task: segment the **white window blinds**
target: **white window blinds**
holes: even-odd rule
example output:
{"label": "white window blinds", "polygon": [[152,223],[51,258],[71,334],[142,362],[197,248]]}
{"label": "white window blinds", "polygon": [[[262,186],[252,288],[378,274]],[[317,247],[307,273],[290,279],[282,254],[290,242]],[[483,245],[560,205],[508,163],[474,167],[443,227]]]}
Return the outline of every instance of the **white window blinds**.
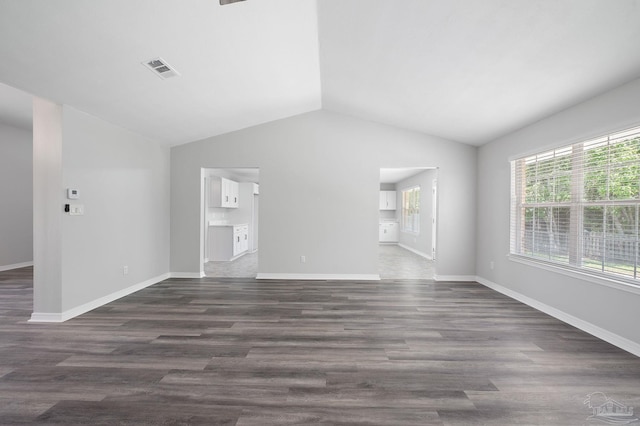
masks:
{"label": "white window blinds", "polygon": [[640,127],[521,158],[512,161],[511,228],[511,253],[586,271],[637,282],[639,275],[640,163]]}
{"label": "white window blinds", "polygon": [[416,186],[402,191],[402,227],[403,231],[415,233],[419,233],[420,229],[420,187]]}

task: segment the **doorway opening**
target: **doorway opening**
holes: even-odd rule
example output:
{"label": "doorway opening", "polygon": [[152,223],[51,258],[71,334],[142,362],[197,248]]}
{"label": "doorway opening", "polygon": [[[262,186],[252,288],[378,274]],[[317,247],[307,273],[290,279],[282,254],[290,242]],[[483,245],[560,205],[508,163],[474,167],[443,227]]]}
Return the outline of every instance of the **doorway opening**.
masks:
{"label": "doorway opening", "polygon": [[255,278],[258,271],[259,221],[259,168],[203,168],[201,173],[202,193],[202,250],[204,263],[201,268],[206,277],[233,278]]}
{"label": "doorway opening", "polygon": [[437,187],[438,169],[434,167],[413,167],[409,168],[380,168],[379,240],[378,268],[381,279],[434,279],[435,269],[437,234]]}

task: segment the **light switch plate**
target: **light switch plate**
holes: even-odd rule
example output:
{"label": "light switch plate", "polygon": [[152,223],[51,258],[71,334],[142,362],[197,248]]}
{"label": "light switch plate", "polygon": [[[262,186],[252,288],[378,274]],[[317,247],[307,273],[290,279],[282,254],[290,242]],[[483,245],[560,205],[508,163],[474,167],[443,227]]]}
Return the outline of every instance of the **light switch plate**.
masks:
{"label": "light switch plate", "polygon": [[84,215],[84,207],[83,205],[71,204],[70,207],[69,214],[72,215]]}

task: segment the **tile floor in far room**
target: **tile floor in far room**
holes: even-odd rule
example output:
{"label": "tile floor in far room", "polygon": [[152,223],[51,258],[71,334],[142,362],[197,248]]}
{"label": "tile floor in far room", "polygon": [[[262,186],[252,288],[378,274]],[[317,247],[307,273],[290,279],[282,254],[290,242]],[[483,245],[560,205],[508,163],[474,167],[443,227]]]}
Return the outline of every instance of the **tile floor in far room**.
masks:
{"label": "tile floor in far room", "polygon": [[[380,245],[378,262],[379,274],[382,279],[433,279],[434,273],[434,262],[426,259],[397,245]],[[205,263],[205,274],[209,277],[221,277],[240,278],[255,277],[258,270],[258,252],[253,252],[245,255],[231,262],[209,262]]]}
{"label": "tile floor in far room", "polygon": [[435,263],[397,245],[389,244],[380,244],[379,249],[378,269],[381,279],[433,279],[435,273],[434,269]]}

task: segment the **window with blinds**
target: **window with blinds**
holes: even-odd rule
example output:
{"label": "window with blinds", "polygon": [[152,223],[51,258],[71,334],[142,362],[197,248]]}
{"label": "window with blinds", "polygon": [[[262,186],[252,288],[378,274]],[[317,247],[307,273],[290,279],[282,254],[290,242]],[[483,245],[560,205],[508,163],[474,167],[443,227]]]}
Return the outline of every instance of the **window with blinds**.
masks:
{"label": "window with blinds", "polygon": [[420,187],[416,186],[402,191],[402,230],[404,231],[418,234],[420,230]]}
{"label": "window with blinds", "polygon": [[517,159],[511,162],[511,254],[526,257],[567,267],[636,283],[639,278],[640,160],[640,127],[564,147]]}

